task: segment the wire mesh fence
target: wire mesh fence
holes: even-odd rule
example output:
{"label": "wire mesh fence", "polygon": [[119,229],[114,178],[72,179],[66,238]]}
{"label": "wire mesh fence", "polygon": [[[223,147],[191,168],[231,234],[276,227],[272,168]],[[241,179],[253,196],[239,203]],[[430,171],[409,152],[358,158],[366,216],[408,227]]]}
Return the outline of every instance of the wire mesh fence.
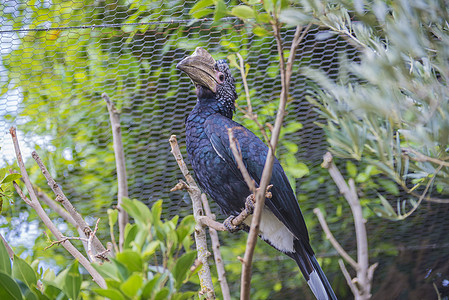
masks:
{"label": "wire mesh fence", "polygon": [[[247,26],[234,17],[215,22],[211,19],[194,20],[188,13],[194,1],[153,2],[149,1],[45,1],[37,2],[10,0],[2,3],[0,38],[1,64],[0,130],[1,160],[5,164],[13,162],[12,147],[6,131],[12,125],[18,126],[20,139],[27,145],[25,155],[35,148],[42,153],[66,193],[85,214],[97,215],[115,203],[115,167],[107,109],[100,95],[105,91],[120,109],[129,184],[130,196],[150,204],[163,198],[166,217],[190,214],[190,204],[186,194],[168,192],[181,176],[170,150],[168,140],[171,134],[177,135],[184,152],[184,120],[196,102],[192,84],[175,68],[176,63],[199,46],[206,48],[217,60],[239,51],[249,66],[248,83],[253,104],[263,123],[273,123],[280,91],[276,42],[270,36],[255,36]],[[349,208],[320,164],[328,146],[324,131],[315,123],[322,121],[319,114],[306,98],[313,90],[313,86],[301,72],[302,67],[309,66],[321,69],[335,79],[339,72],[340,60],[343,56],[352,61],[357,61],[358,52],[343,38],[312,27],[299,46],[296,56],[285,132],[278,154],[287,172],[296,181],[296,192],[311,235],[312,245],[320,256],[326,258],[333,271],[329,278],[340,285],[346,285],[337,268],[336,253],[325,239],[312,210],[317,206],[326,210],[330,226],[337,238],[351,254],[355,255],[355,244]],[[374,298],[385,299],[394,294],[401,298],[435,299],[432,282],[447,288],[449,283],[444,281],[449,271],[448,204],[426,203],[405,222],[393,222],[374,217],[369,217],[368,230],[371,257],[381,264],[375,274]],[[260,294],[258,298],[283,299],[297,295],[296,285],[299,280],[294,263],[274,252],[257,252],[254,280],[280,282],[269,294]],[[246,103],[239,73],[232,70],[237,80],[238,104],[243,107]],[[285,29],[282,33],[286,50],[293,37],[294,29]],[[236,120],[255,130],[255,126],[237,111]],[[242,235],[232,238],[227,234],[224,245],[232,246]],[[228,264],[239,265],[232,257],[242,253],[228,252]],[[44,187],[37,171],[32,169],[33,178]],[[271,266],[270,274],[260,275]],[[230,288],[238,291],[237,282]],[[217,206],[213,205],[214,211],[220,216]]]}

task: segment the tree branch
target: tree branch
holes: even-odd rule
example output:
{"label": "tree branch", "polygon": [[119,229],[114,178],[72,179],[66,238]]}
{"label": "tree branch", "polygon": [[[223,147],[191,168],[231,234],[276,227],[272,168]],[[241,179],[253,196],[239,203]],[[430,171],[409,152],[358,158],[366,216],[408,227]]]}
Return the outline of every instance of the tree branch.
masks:
{"label": "tree branch", "polygon": [[[220,249],[220,243],[217,231],[213,228],[209,227],[209,234],[211,238],[213,252],[214,254],[214,258],[217,270],[218,278],[221,287],[223,298],[223,300],[231,300],[231,297],[229,288],[226,277],[225,269]],[[215,216],[212,214],[206,195],[202,193],[201,198],[203,206],[206,216],[213,220],[215,219]]]}
{"label": "tree branch", "polygon": [[[275,150],[277,145],[285,114],[285,110],[288,98],[289,88],[292,66],[296,49],[300,42],[300,38],[306,34],[300,35],[296,35],[292,44],[290,52],[290,58],[286,69],[279,23],[275,15],[275,21],[273,25],[274,36],[276,40],[279,57],[281,81],[282,85],[278,110],[274,127],[272,131],[271,139],[269,143],[269,148],[264,168],[259,185],[260,188],[256,194],[255,206],[250,229],[248,236],[245,253],[242,263],[241,288],[240,296],[242,300],[249,300],[250,296],[250,284],[251,278],[252,260],[255,246],[257,242],[257,238],[259,231],[259,226],[265,202],[265,191],[271,180],[273,164],[275,159]],[[291,70],[288,73],[286,70]]]}
{"label": "tree branch", "polygon": [[[84,233],[85,236],[88,237],[92,234],[92,230],[65,195],[62,190],[50,174],[39,156],[36,151],[32,151],[32,156],[37,163],[40,168],[42,173],[47,180],[48,184],[53,191],[56,195],[56,200],[62,204],[67,211],[72,217]],[[106,249],[101,243],[95,235],[93,238],[93,244],[94,248],[97,253],[106,251]]]}
{"label": "tree branch", "polygon": [[[369,267],[369,262],[368,243],[365,223],[367,222],[363,217],[363,212],[356,190],[353,178],[349,179],[349,187],[338,169],[334,163],[331,153],[327,152],[324,156],[322,166],[327,169],[340,191],[344,196],[350,206],[353,216],[356,235],[357,247],[357,262],[356,267],[353,266],[357,272],[357,291],[354,295],[356,299],[369,299],[371,296],[371,281],[375,266],[374,268]],[[353,288],[350,286],[352,291]]]}
{"label": "tree branch", "polygon": [[356,261],[346,252],[333,235],[329,228],[325,219],[320,209],[316,207],[313,211],[316,215],[317,216],[321,226],[326,234],[326,238],[330,241],[333,246],[337,251],[353,268],[357,270],[359,268]]}
{"label": "tree branch", "polygon": [[117,193],[118,202],[117,206],[118,212],[119,240],[119,247],[120,251],[122,250],[124,241],[125,227],[129,220],[128,214],[122,207],[122,198],[128,198],[128,188],[126,172],[126,164],[123,145],[122,140],[120,120],[120,115],[112,102],[107,94],[103,92],[102,96],[106,103],[108,108],[110,119],[113,136],[113,144],[115,156],[116,164],[118,187],[118,195]]}
{"label": "tree branch", "polygon": [[185,178],[189,187],[187,190],[192,200],[193,212],[194,217],[197,223],[195,227],[195,241],[198,254],[198,259],[202,264],[201,269],[198,273],[200,280],[201,289],[200,294],[205,295],[207,299],[215,299],[215,294],[212,282],[209,264],[207,260],[210,253],[207,248],[206,233],[204,227],[200,225],[200,217],[204,216],[201,200],[201,193],[186,165],[182,157],[177,141],[176,136],[172,135],[169,140],[171,147],[171,151],[177,162],[179,167]]}
{"label": "tree branch", "polygon": [[[33,188],[24,164],[21,153],[17,137],[15,128],[11,126],[10,132],[13,142],[17,160],[19,168],[20,168],[22,177],[26,186],[31,200],[27,198],[17,184],[14,181],[13,184],[20,197],[29,205],[34,209],[45,225],[55,236],[58,239],[63,238],[63,235],[53,223],[43,209],[39,201]],[[66,241],[62,243],[63,247],[76,259],[77,259],[91,275],[96,283],[102,288],[107,288],[105,281],[101,275],[94,269],[90,263],[69,241]]]}
{"label": "tree branch", "polygon": [[12,261],[14,258],[14,252],[7,242],[1,234],[0,233],[0,237],[8,253],[8,255]]}
{"label": "tree branch", "polygon": [[249,188],[252,193],[256,193],[256,185],[254,180],[249,174],[243,162],[240,149],[240,145],[238,143],[238,139],[237,141],[234,137],[233,130],[237,130],[240,128],[239,127],[235,128],[228,128],[228,133],[230,145],[231,150],[236,161],[239,169],[245,181]]}

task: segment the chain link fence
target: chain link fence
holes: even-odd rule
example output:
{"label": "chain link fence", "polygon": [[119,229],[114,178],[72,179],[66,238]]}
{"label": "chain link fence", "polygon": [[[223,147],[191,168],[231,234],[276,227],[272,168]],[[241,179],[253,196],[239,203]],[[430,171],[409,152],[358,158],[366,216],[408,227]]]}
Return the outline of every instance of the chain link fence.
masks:
{"label": "chain link fence", "polygon": [[[219,22],[209,19],[194,20],[188,13],[194,1],[153,2],[149,1],[34,1],[6,0],[2,3],[0,38],[1,63],[0,68],[1,91],[0,102],[0,159],[3,165],[13,163],[13,150],[7,131],[10,126],[17,126],[28,158],[31,149],[38,149],[68,196],[85,215],[98,216],[115,203],[115,164],[112,149],[112,138],[106,106],[100,96],[105,91],[120,109],[129,184],[130,197],[142,200],[149,204],[163,198],[166,217],[189,214],[191,210],[187,194],[168,192],[182,176],[170,151],[168,140],[171,134],[177,135],[183,154],[185,146],[184,119],[197,101],[191,82],[175,68],[176,63],[199,46],[205,47],[217,60],[239,51],[249,66],[248,82],[253,104],[263,123],[273,123],[280,91],[276,42],[272,37],[254,35],[247,25],[234,18],[226,18]],[[297,52],[286,119],[286,131],[277,154],[296,184],[296,191],[311,234],[312,245],[330,271],[326,272],[338,292],[347,290],[337,266],[337,255],[325,238],[312,210],[317,206],[326,211],[329,224],[337,239],[354,257],[356,246],[349,208],[329,176],[320,166],[322,158],[328,147],[325,134],[317,124],[324,121],[305,97],[314,93],[314,86],[301,72],[302,67],[309,66],[321,69],[334,78],[338,76],[341,57],[357,62],[358,52],[343,38],[313,26],[302,41]],[[372,262],[379,261],[379,266],[375,273],[373,294],[375,299],[388,299],[392,295],[404,299],[436,299],[433,283],[448,290],[449,254],[449,208],[448,204],[424,203],[417,212],[401,223],[373,217],[368,208],[368,232]],[[256,252],[254,280],[273,281],[273,291],[268,294],[259,294],[258,298],[283,299],[295,297],[300,279],[294,263],[271,250]],[[244,108],[246,102],[239,72],[234,68],[233,73],[237,80],[238,104]],[[224,246],[232,246],[247,236],[222,233]],[[282,33],[286,50],[293,37],[294,29],[285,29]],[[235,256],[244,254],[225,250],[228,265],[238,265]],[[237,110],[236,120],[253,129],[257,128]],[[45,187],[36,169],[31,169],[32,178]],[[238,292],[238,282],[231,284],[231,289]],[[217,208],[214,204],[212,209],[223,219]],[[342,294],[342,298],[350,298],[350,294]],[[260,275],[269,270],[270,274]]]}

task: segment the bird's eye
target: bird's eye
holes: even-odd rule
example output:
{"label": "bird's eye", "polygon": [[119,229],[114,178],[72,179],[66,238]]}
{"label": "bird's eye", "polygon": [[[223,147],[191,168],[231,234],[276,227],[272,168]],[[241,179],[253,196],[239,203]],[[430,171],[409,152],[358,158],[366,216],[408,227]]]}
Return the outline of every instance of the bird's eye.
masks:
{"label": "bird's eye", "polygon": [[222,72],[218,72],[217,77],[219,83],[223,83],[225,78],[224,74]]}

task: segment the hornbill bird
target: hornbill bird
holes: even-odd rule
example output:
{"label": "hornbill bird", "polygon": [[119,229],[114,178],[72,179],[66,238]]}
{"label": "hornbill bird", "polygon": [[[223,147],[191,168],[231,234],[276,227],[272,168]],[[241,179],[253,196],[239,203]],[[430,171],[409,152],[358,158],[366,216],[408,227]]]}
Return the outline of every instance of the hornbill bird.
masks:
{"label": "hornbill bird", "polygon": [[[258,185],[260,181],[269,148],[254,133],[232,120],[237,96],[234,83],[235,81],[225,60],[216,60],[203,48],[198,47],[192,55],[185,58],[177,64],[177,68],[186,73],[194,83],[198,100],[195,106],[186,119],[186,139],[187,153],[199,185],[220,207],[224,213],[230,216],[237,215],[247,206],[246,199],[251,193],[239,169],[230,147],[228,132],[228,128],[232,128],[234,136],[238,142],[243,162],[250,175]],[[275,160],[272,173],[271,188],[272,197],[266,200],[261,219],[260,228],[260,237],[274,248],[284,253],[295,260],[312,291],[317,299],[337,299],[324,273],[318,263],[309,242],[308,232],[296,198],[282,167],[277,159]],[[232,225],[228,221],[227,226],[230,230]],[[245,221],[250,222],[251,216]]]}

